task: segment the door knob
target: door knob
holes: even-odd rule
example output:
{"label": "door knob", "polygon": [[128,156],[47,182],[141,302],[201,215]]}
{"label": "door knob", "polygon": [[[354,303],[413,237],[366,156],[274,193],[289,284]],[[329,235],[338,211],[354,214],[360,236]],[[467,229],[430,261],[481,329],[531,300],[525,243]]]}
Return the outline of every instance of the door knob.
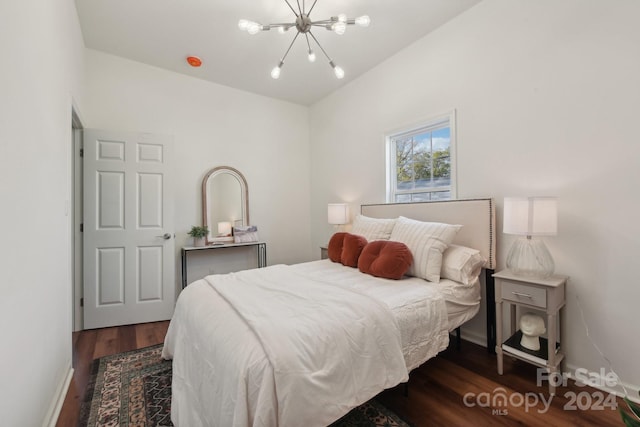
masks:
{"label": "door knob", "polygon": [[171,238],[171,234],[169,233],[165,233],[165,234],[157,236],[155,237],[160,237],[166,240],[170,239]]}

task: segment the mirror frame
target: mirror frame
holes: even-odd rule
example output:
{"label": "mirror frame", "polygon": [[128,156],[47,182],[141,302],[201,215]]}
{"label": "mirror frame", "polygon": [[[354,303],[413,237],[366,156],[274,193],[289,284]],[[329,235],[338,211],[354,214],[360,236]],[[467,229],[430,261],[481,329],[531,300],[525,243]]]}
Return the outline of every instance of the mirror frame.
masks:
{"label": "mirror frame", "polygon": [[[249,195],[247,182],[243,174],[238,170],[232,167],[226,166],[218,166],[208,171],[205,175],[202,181],[202,210],[203,226],[209,227],[208,221],[207,202],[207,184],[209,179],[217,175],[224,173],[228,173],[237,178],[240,184],[244,202],[242,207],[243,215],[243,225],[246,226],[250,224],[249,215]],[[208,239],[212,231],[210,227],[210,233],[205,237],[206,245],[214,243]]]}

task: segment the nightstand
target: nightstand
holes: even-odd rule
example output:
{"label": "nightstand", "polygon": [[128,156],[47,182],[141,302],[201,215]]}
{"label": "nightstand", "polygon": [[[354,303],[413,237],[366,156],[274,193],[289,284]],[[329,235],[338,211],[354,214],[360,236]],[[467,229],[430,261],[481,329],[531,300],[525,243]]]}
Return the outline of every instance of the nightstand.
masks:
{"label": "nightstand", "polygon": [[321,254],[321,259],[327,259],[328,257],[328,247],[326,246],[320,246]]}
{"label": "nightstand", "polygon": [[[496,322],[496,339],[497,367],[499,375],[503,375],[503,358],[505,354],[547,369],[552,380],[548,382],[550,395],[555,395],[554,378],[559,372],[564,355],[559,345],[558,327],[560,319],[560,310],[565,304],[565,290],[568,276],[554,275],[545,279],[523,276],[517,276],[507,269],[493,275],[495,280]],[[520,331],[516,331],[516,306],[546,312],[546,324],[547,338],[540,337],[541,349],[536,352],[527,349],[519,345]],[[503,337],[503,303],[510,304],[510,332],[507,341]]]}

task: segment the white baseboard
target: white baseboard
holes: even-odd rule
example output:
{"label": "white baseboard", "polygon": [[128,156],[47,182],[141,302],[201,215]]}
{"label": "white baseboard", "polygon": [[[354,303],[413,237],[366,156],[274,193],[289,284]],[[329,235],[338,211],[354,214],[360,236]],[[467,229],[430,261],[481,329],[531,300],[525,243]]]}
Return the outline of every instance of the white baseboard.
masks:
{"label": "white baseboard", "polygon": [[71,381],[73,376],[74,369],[69,365],[67,368],[67,373],[63,380],[60,384],[57,390],[49,410],[45,418],[43,423],[43,427],[55,427],[59,416]]}
{"label": "white baseboard", "polygon": [[[585,377],[595,380],[593,384],[588,384],[589,386],[605,392],[615,394],[620,397],[626,397],[630,400],[640,404],[639,392],[640,388],[639,386],[630,384],[620,380],[618,380],[618,386],[614,388],[607,386],[607,379],[602,377],[601,373],[587,371],[586,369],[568,363],[565,365],[568,376],[573,380],[578,380],[576,372],[579,368],[582,372],[581,377]],[[629,393],[625,396],[624,389]]]}
{"label": "white baseboard", "polygon": [[481,346],[485,347],[487,346],[486,337],[486,336],[469,331],[462,330],[461,337],[461,338],[465,340]]}

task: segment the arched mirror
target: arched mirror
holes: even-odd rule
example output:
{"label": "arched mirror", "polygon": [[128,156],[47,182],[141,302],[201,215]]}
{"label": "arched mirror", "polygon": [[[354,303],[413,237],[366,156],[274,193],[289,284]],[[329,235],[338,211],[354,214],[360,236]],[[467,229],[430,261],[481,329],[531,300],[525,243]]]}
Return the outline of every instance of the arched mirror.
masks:
{"label": "arched mirror", "polygon": [[202,196],[203,224],[209,228],[209,234],[206,240],[207,244],[221,242],[217,238],[221,234],[230,234],[228,227],[249,225],[249,216],[248,187],[245,177],[236,169],[225,166],[220,166],[212,169],[206,173],[202,183]]}

